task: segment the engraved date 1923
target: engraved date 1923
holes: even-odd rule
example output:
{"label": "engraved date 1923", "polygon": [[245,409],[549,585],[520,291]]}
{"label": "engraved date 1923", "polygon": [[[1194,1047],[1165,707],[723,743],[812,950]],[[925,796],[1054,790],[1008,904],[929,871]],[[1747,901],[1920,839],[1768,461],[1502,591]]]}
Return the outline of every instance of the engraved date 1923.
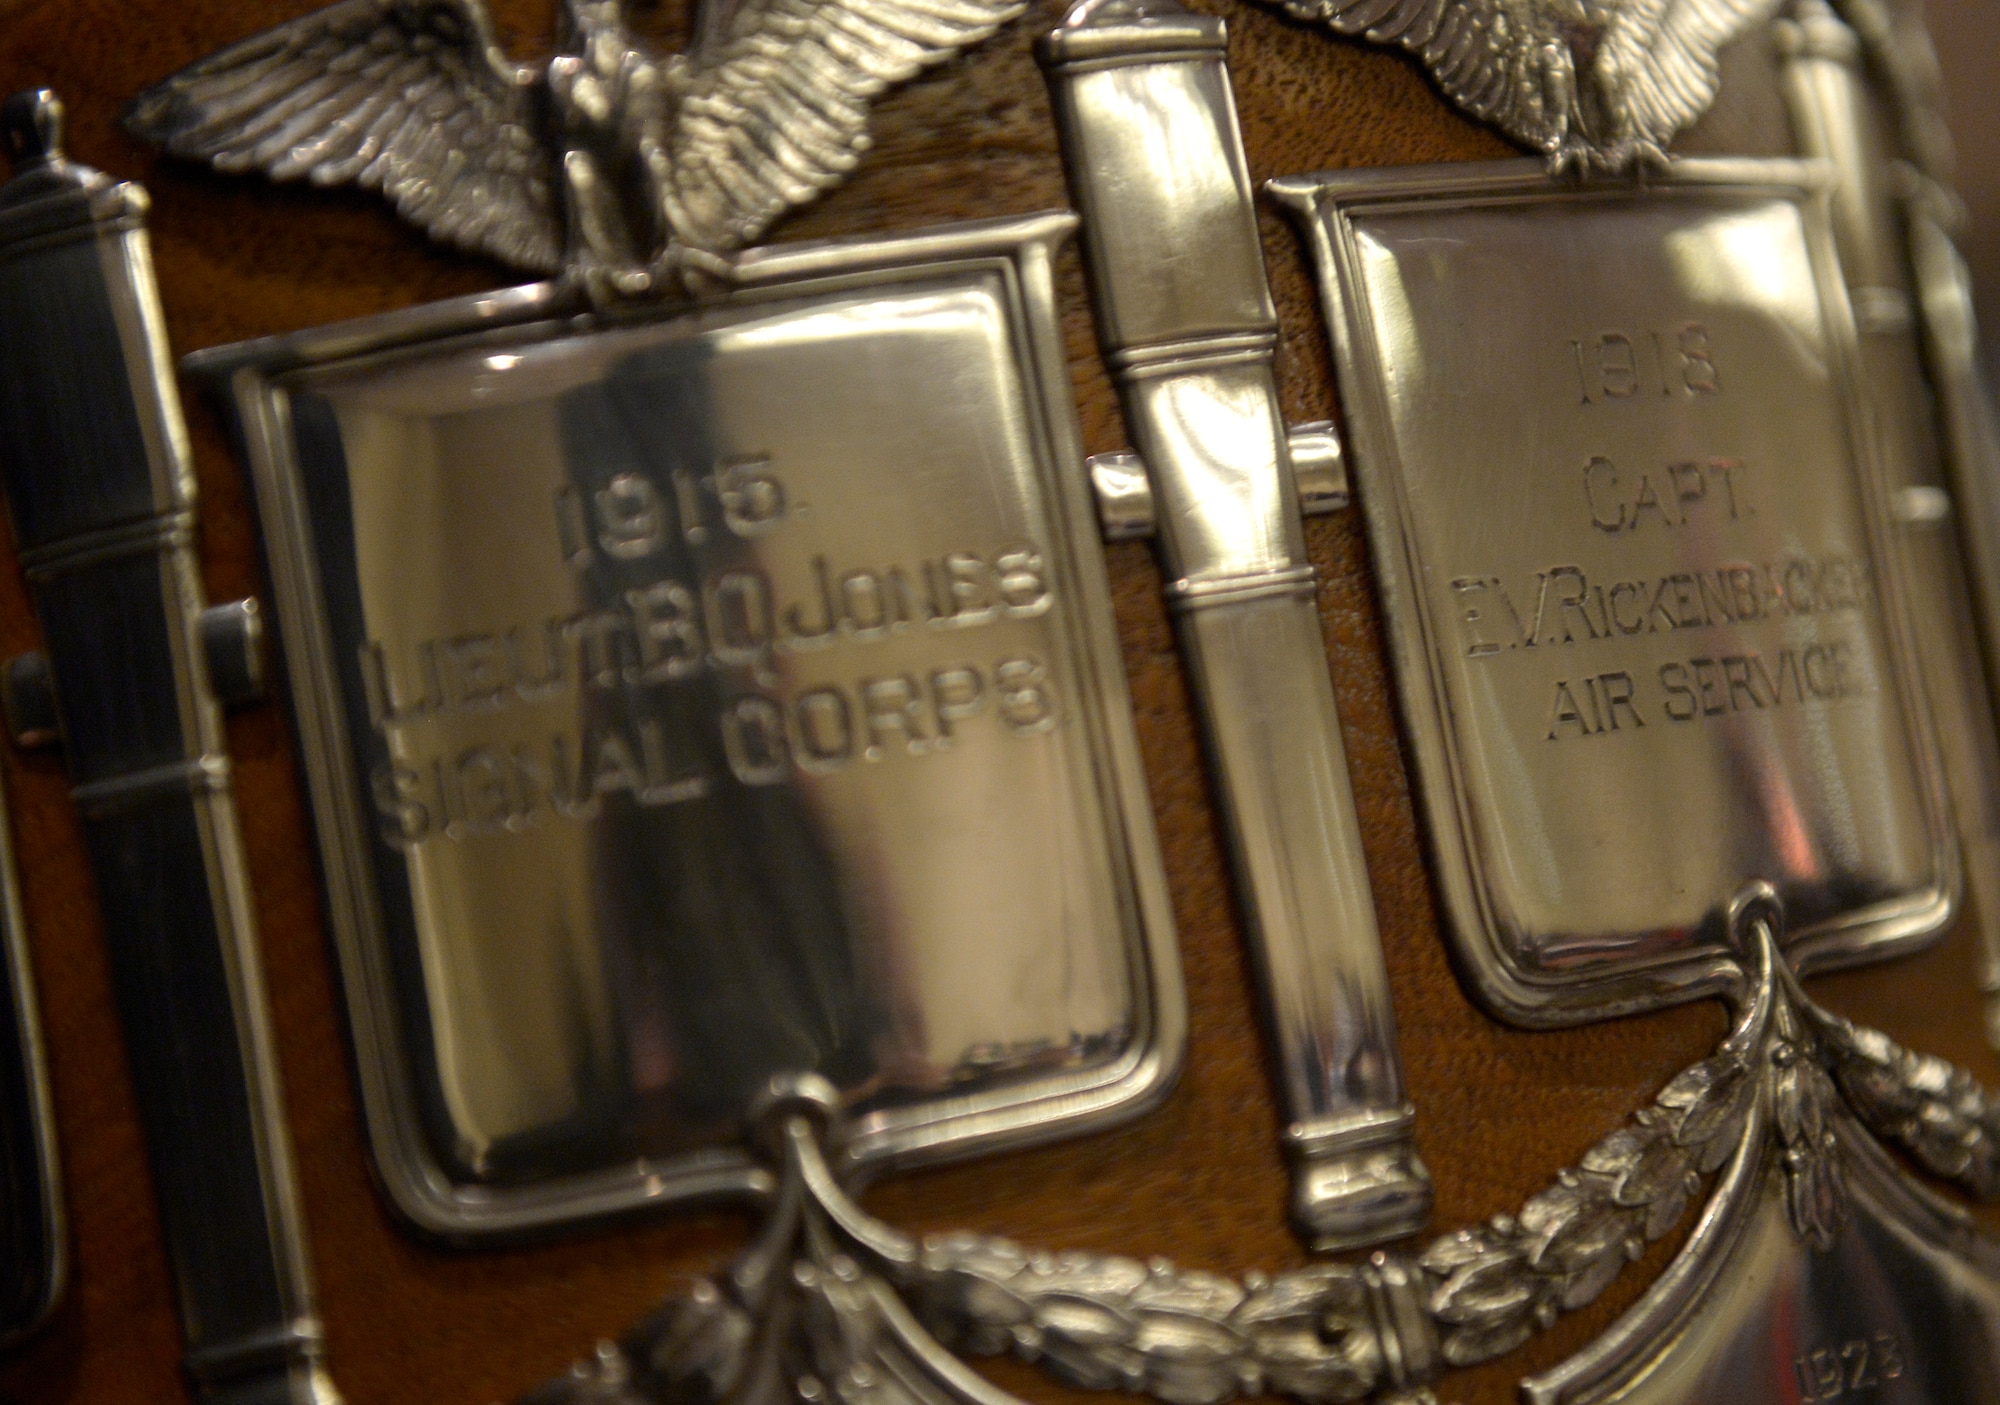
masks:
{"label": "engraved date 1923", "polygon": [[1793,1359],[1802,1403],[1821,1402],[1859,1396],[1903,1375],[1906,1367],[1901,1341],[1892,1333],[1877,1333],[1871,1337],[1858,1338],[1798,1355]]}

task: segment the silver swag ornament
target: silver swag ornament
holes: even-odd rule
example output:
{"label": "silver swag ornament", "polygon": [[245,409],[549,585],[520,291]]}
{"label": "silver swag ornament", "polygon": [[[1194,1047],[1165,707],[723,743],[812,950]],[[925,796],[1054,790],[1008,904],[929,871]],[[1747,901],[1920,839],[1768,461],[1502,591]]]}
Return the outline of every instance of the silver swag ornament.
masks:
{"label": "silver swag ornament", "polygon": [[346,0],[267,30],[192,65],[139,96],[125,117],[134,135],[222,171],[376,190],[436,240],[528,272],[577,276],[596,301],[668,290],[701,273],[723,274],[722,257],[753,242],[775,218],[839,183],[867,148],[869,104],[886,89],[985,37],[1021,12],[1025,0],[756,0],[703,7],[692,44],[682,54],[658,55],[627,30],[621,0],[563,0],[557,55],[542,64],[516,64],[503,53],[481,0]]}
{"label": "silver swag ornament", "polygon": [[[1525,1383],[1530,1405],[1552,1405],[1624,1383],[1653,1350],[1646,1342],[1714,1285],[1751,1275],[1763,1220],[1821,1255],[1857,1238],[1906,1235],[1908,1225],[1993,1269],[1992,1253],[1890,1163],[1886,1142],[1934,1175],[1984,1199],[2000,1194],[2000,1103],[1963,1071],[1823,1009],[1805,995],[1779,949],[1783,923],[1771,890],[1758,884],[1735,918],[1740,978],[1727,1037],[1514,1214],[1438,1236],[1419,1248],[1235,1279],[1112,1255],[1029,1250],[998,1237],[962,1232],[916,1240],[867,1214],[839,1184],[825,1156],[840,1135],[834,1095],[814,1078],[775,1084],[760,1122],[780,1182],[759,1237],[727,1270],[692,1283],[619,1341],[609,1341],[519,1405],[1023,1405],[966,1368],[960,1356],[1014,1355],[1077,1387],[1138,1393],[1169,1405],[1220,1405],[1273,1394],[1307,1405],[1438,1405],[1437,1376],[1508,1354],[1565,1313],[1588,1305],[1699,1202],[1703,1207],[1689,1241],[1649,1296],[1594,1348],[1549,1376]],[[1951,1310],[1967,1356],[1981,1352],[1999,1304],[1967,1278]],[[1893,1333],[1865,1343],[1877,1381],[1924,1375]],[[1806,1392],[1821,1364],[1806,1354],[1795,1365]]]}

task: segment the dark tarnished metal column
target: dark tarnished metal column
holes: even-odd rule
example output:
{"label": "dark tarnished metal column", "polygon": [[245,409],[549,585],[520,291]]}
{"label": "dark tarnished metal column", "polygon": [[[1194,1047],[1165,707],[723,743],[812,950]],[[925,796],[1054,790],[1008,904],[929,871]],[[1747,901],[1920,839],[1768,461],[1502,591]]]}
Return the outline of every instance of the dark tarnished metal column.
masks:
{"label": "dark tarnished metal column", "polygon": [[59,724],[101,904],[117,997],[187,1339],[187,1364],[207,1401],[257,1405],[334,1399],[319,1366],[319,1344],[226,755],[203,642],[204,601],[193,548],[195,492],[144,230],[145,192],[64,160],[60,148],[61,106],[50,92],[10,98],[0,116],[16,177],[0,191],[0,462],[16,543],[42,628]]}
{"label": "dark tarnished metal column", "polygon": [[1279,411],[1272,366],[1277,330],[1226,68],[1224,24],[1168,1],[1085,0],[1043,44],[1073,192],[1081,211],[1099,331],[1151,489],[1158,544],[1203,726],[1219,807],[1226,821],[1252,958],[1260,973],[1294,1165],[1293,1219],[1315,1248],[1339,1249],[1416,1231],[1431,1206],[1430,1177],[1415,1153],[1397,1038],[1301,522],[1291,449]]}

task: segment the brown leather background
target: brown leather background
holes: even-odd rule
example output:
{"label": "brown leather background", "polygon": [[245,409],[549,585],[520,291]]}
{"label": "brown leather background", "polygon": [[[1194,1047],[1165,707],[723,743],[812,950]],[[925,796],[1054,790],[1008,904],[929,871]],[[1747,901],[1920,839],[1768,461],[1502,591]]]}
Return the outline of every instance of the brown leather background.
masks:
{"label": "brown leather background", "polygon": [[[716,1264],[743,1240],[744,1222],[728,1215],[660,1217],[526,1249],[466,1252],[428,1246],[395,1224],[369,1178],[284,712],[267,704],[232,720],[231,740],[333,1374],[353,1405],[480,1405],[519,1394],[637,1317],[682,1274]],[[1178,661],[1146,550],[1124,545],[1109,552],[1119,616],[1189,976],[1193,1024],[1186,1077],[1164,1109],[1128,1128],[1053,1148],[898,1178],[867,1194],[869,1208],[911,1231],[973,1227],[1038,1245],[1115,1251],[1231,1273],[1304,1261],[1284,1222],[1286,1182],[1257,1024]],[[1719,1037],[1724,1019],[1715,1005],[1553,1034],[1503,1028],[1472,1007],[1447,966],[1407,776],[1359,522],[1344,516],[1310,524],[1332,667],[1350,750],[1424,1155],[1436,1175],[1438,1230],[1514,1209]],[[342,319],[512,281],[499,269],[435,252],[372,199],[229,180],[157,160],[114,129],[115,112],[142,86],[227,42],[305,9],[307,0],[0,0],[0,92],[47,83],[69,100],[75,157],[151,186],[158,271],[177,352]],[[91,896],[59,758],[8,751],[4,760],[39,968],[75,1247],[72,1293],[44,1334],[0,1368],[0,1397],[49,1405],[181,1399],[178,1335]],[[777,229],[783,239],[894,229],[1064,204],[1054,133],[1030,41],[1057,17],[1046,0],[996,40],[881,104],[877,148],[846,187]],[[1223,0],[1252,174],[1506,155],[1504,143],[1449,110],[1412,64]],[[1923,957],[1814,984],[1827,1003],[2000,1083],[2000,1065],[1982,1045],[1974,934],[1965,927]],[[190,403],[203,494],[202,554],[214,599],[262,591],[243,485],[206,404]],[[1335,414],[1321,320],[1293,234],[1268,213],[1264,237],[1285,334],[1280,369],[1289,415],[1300,420]],[[1600,1300],[1509,1359],[1447,1380],[1444,1399],[1470,1405],[1512,1399],[1512,1382],[1574,1350],[1622,1309],[1666,1260],[1663,1244]],[[1730,100],[1682,148],[1781,151],[1788,142],[1764,39],[1751,38],[1730,55]],[[1074,258],[1063,275],[1073,369],[1089,449],[1119,448],[1125,436],[1093,343]],[[553,32],[552,0],[506,0],[500,21],[514,53],[544,52]],[[0,547],[0,651],[36,643],[11,553]],[[1030,1369],[1000,1362],[988,1374],[1036,1400],[1064,1398]],[[673,44],[686,18],[670,5],[642,23]]]}

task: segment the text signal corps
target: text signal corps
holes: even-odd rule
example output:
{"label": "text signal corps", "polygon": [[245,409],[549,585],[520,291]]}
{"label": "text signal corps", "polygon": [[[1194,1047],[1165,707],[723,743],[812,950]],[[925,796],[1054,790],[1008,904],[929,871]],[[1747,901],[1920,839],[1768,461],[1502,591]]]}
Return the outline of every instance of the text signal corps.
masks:
{"label": "text signal corps", "polygon": [[[640,806],[674,805],[709,793],[711,756],[745,785],[767,785],[864,763],[949,751],[969,726],[989,725],[1028,738],[1055,727],[1061,712],[1048,667],[1017,648],[986,656],[947,642],[971,628],[1044,616],[1054,606],[1043,555],[1033,544],[1016,543],[985,551],[959,550],[887,565],[847,566],[822,553],[810,556],[805,596],[784,599],[768,570],[741,563],[686,579],[668,575],[619,590],[597,608],[395,647],[370,639],[358,649],[361,683],[370,723],[382,737],[407,740],[411,726],[575,698],[583,702],[580,736],[560,731],[533,745],[475,743],[417,760],[398,756],[375,767],[370,784],[385,838],[395,846],[523,829],[545,815],[587,820],[615,796]],[[697,549],[722,534],[757,538],[805,515],[765,458],[728,463],[699,478],[676,472],[665,491],[640,474],[621,473],[593,492],[566,485],[554,505],[564,559],[581,576],[611,565],[625,579],[650,559],[668,559],[675,539]],[[777,664],[786,656],[934,634],[947,656],[924,668],[858,668],[850,681],[824,682],[785,696]],[[684,734],[692,714],[717,730],[708,743]]]}

